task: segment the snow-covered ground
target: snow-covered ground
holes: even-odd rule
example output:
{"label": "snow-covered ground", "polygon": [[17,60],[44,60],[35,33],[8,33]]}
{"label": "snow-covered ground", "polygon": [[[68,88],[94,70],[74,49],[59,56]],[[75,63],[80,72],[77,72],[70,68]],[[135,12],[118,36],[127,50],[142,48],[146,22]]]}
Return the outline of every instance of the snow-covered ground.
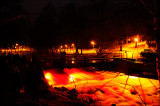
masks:
{"label": "snow-covered ground", "polygon": [[139,54],[143,51],[145,50],[143,49],[149,49],[153,51],[154,52],[155,52],[155,48],[151,47],[148,46],[147,41],[141,41],[143,42],[138,42],[137,44],[137,48],[135,47],[135,43],[131,43],[123,44],[122,47],[122,51],[120,51],[120,47],[118,46],[114,48],[116,49],[111,49],[110,52],[113,53],[118,53],[122,54],[122,56],[121,54],[122,58],[128,58],[137,59],[142,56]]}
{"label": "snow-covered ground", "polygon": [[95,100],[97,105],[113,105],[111,104],[122,105],[159,105],[160,99],[160,92],[159,81],[154,79],[143,78],[131,76],[128,77],[128,76],[122,73],[117,72],[105,71],[92,71],[87,69],[77,68],[73,68],[69,69],[65,69],[63,70],[64,72],[61,70],[55,69],[44,70],[44,74],[47,81],[53,87],[63,87],[63,86],[69,89],[77,88],[76,89],[82,94],[78,96],[83,96],[92,97],[93,100]]}

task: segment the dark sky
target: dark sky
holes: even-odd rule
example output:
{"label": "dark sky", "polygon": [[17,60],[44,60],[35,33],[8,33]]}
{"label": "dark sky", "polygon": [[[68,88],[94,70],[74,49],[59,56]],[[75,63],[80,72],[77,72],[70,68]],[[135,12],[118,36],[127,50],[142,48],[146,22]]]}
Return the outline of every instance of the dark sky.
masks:
{"label": "dark sky", "polygon": [[[91,3],[90,1],[93,1],[91,0],[23,0],[23,4],[24,8],[30,12],[33,12],[40,13],[41,11],[44,7],[45,6],[50,2],[54,4],[57,9],[58,10],[65,5],[69,3],[74,3],[80,6],[85,5],[87,5]],[[123,5],[125,5],[131,2],[132,1],[134,0],[107,0],[115,4],[118,4],[116,3]],[[93,0],[95,1],[100,1],[98,0]]]}
{"label": "dark sky", "polygon": [[[39,24],[37,28],[35,22],[41,23],[37,20],[39,17],[41,13],[41,18],[43,15],[42,10],[50,3],[56,7],[56,12],[55,19],[57,23],[56,22],[55,32],[52,36],[55,36],[55,39],[60,39],[63,37],[67,37],[64,39],[66,42],[66,38],[68,38],[68,41],[76,39],[72,36],[74,35],[73,30],[73,26],[71,24],[73,20],[78,23],[74,24],[77,25],[77,30],[79,27],[79,32],[85,36],[87,40],[100,38],[99,40],[107,39],[111,39],[113,36],[130,35],[133,33],[144,32],[146,32],[147,28],[145,27],[148,26],[141,21],[145,19],[145,18],[148,13],[141,4],[136,3],[134,2],[139,0],[107,0],[107,2],[99,2],[104,0],[16,0],[21,2],[22,8],[19,9],[24,9],[29,13],[38,13],[36,14],[28,14],[23,18],[27,20],[26,21],[20,18],[18,19],[13,20],[7,23],[2,27],[1,31],[5,35],[1,41],[6,41],[7,43],[13,41],[13,43],[15,42],[24,41],[26,40],[30,42],[33,36],[31,35],[38,35],[34,38],[39,38],[39,36],[35,30],[39,31],[40,35],[42,30],[38,30]],[[71,15],[69,11],[74,12],[74,11],[68,9],[67,16],[65,14],[66,11],[64,7],[65,6],[70,3],[73,3],[74,6],[80,7],[79,10],[80,10],[78,14],[82,16],[80,21],[76,21],[80,19],[77,18],[70,20],[73,16]],[[15,11],[11,9],[10,10],[12,11],[7,11],[7,10],[3,8],[7,6],[3,6],[0,11],[2,10],[6,10],[4,13],[6,13],[9,20],[10,19],[26,12],[25,11],[20,13],[17,12],[20,10],[15,8]],[[8,0],[8,8],[13,7],[12,3],[14,3],[14,1],[10,0]],[[32,25],[28,24],[30,21],[34,23]],[[8,41],[8,37],[6,36],[10,36],[10,41]],[[141,31],[139,28],[143,29],[145,31]],[[63,16],[67,18],[63,18],[60,16]],[[44,41],[44,39],[42,36],[42,40]],[[48,15],[44,16],[47,18]],[[47,23],[48,18],[45,22]],[[43,26],[42,24],[42,29],[43,29],[44,24]],[[51,36],[49,33],[48,34],[48,36]],[[43,23],[43,20],[40,21]],[[46,29],[47,32],[49,32],[48,30]],[[50,31],[50,32],[54,32],[55,31]],[[48,22],[50,23],[52,20]],[[46,35],[45,38],[47,35],[45,32]],[[92,2],[95,1],[94,3]],[[79,13],[82,12],[84,13]],[[16,27],[14,26],[17,25]],[[59,41],[61,40],[56,40]]]}
{"label": "dark sky", "polygon": [[[22,0],[22,4],[24,8],[27,12],[32,13],[40,14],[45,6],[49,3],[51,3],[55,6],[56,10],[56,12],[60,12],[62,10],[63,6],[68,5],[66,4],[72,3],[76,4],[78,6],[85,6],[93,4],[90,2],[93,1],[100,2],[100,0]],[[118,3],[119,8],[120,8],[127,5],[134,0],[109,0],[107,1],[114,5],[117,5]],[[34,21],[37,17],[39,15],[32,15],[34,14],[30,15],[31,19],[30,19],[33,23]]]}
{"label": "dark sky", "polygon": [[23,4],[25,9],[26,9],[30,12],[35,12],[40,13],[41,11],[44,7],[45,6],[50,2],[54,4],[56,8],[60,9],[61,7],[69,3],[76,3],[80,5],[84,5],[90,3],[88,0],[23,0]]}

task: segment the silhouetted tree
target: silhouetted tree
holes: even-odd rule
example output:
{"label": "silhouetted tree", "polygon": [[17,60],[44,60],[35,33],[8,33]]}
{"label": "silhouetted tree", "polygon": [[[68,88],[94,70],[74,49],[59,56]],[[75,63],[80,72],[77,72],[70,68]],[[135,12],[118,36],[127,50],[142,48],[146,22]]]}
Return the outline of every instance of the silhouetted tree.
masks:
{"label": "silhouetted tree", "polygon": [[[153,22],[152,20],[154,31],[154,36],[156,39],[156,45],[157,49],[156,47],[157,55],[157,60],[156,58],[157,64],[156,69],[159,81],[160,83],[160,73],[159,75],[160,71],[159,72],[160,68],[160,54],[159,56],[160,52],[160,38],[159,40],[160,32],[160,13],[159,15],[160,11],[160,1],[158,0],[147,0],[149,1],[144,0],[140,0],[140,1],[143,5],[145,9],[149,12],[153,19],[152,18]],[[160,100],[160,95],[159,98]],[[160,102],[159,103],[160,105]]]}
{"label": "silhouetted tree", "polygon": [[9,0],[3,0],[2,2],[1,0],[0,9],[0,29],[1,37],[0,42],[4,43],[1,45],[8,47],[6,46],[11,46],[12,44],[16,42],[20,43],[24,43],[22,42],[25,41],[27,34],[26,36],[27,25],[28,23],[24,17],[24,15],[26,12],[22,6],[21,1],[22,0],[13,0],[15,1]]}
{"label": "silhouetted tree", "polygon": [[63,37],[69,41],[70,39],[73,43],[74,41],[76,45],[76,51],[78,51],[78,47],[79,49],[81,45],[80,42],[85,39],[83,35],[83,32],[86,27],[87,21],[86,21],[87,19],[85,14],[85,10],[84,12],[83,8],[79,8],[79,7],[72,3],[65,5],[62,11],[59,16],[60,18],[61,27],[64,32],[62,34]]}
{"label": "silhouetted tree", "polygon": [[50,3],[43,9],[43,10],[41,14],[36,20],[33,30],[33,34],[32,39],[33,37],[32,43],[34,47],[42,48],[51,47],[52,47],[56,39],[55,33],[56,27],[56,11],[54,6]]}

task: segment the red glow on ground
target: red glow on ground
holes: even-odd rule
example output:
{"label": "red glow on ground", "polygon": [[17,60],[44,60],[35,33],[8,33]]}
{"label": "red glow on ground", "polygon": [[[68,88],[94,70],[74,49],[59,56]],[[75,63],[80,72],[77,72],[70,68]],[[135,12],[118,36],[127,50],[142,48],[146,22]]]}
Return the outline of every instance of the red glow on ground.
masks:
{"label": "red glow on ground", "polygon": [[49,80],[51,79],[51,73],[46,73],[45,76],[46,79]]}
{"label": "red glow on ground", "polygon": [[74,76],[72,75],[70,75],[70,81],[73,82],[74,80]]}
{"label": "red glow on ground", "polygon": [[135,79],[139,77],[133,76],[129,76],[129,77]]}
{"label": "red glow on ground", "polygon": [[45,77],[49,85],[51,85],[55,84],[52,74],[48,72],[44,72]]}
{"label": "red glow on ground", "polygon": [[110,105],[114,104],[119,105],[144,105],[145,102],[148,105],[158,105],[159,100],[158,97],[159,96],[158,91],[159,84],[158,80],[149,79],[145,78],[141,78],[134,76],[128,76],[122,73],[118,73],[106,71],[96,72],[98,71],[89,71],[86,69],[77,68],[74,68],[70,69],[65,69],[63,70],[64,72],[61,70],[53,69],[48,70],[44,70],[44,73],[47,81],[51,81],[49,76],[51,74],[53,78],[52,79],[54,83],[51,83],[52,87],[63,87],[63,86],[69,89],[71,89],[76,88],[79,92],[83,92],[84,93],[80,95],[83,96],[88,96],[95,100],[98,100],[101,105]]}

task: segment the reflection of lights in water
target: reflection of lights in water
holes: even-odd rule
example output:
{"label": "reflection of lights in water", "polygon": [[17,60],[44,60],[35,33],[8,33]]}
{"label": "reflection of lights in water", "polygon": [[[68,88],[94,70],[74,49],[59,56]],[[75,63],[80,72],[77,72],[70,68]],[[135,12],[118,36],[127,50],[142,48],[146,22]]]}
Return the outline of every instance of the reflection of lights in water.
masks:
{"label": "reflection of lights in water", "polygon": [[74,76],[72,75],[70,75],[70,78],[69,78],[72,83],[74,80]]}

